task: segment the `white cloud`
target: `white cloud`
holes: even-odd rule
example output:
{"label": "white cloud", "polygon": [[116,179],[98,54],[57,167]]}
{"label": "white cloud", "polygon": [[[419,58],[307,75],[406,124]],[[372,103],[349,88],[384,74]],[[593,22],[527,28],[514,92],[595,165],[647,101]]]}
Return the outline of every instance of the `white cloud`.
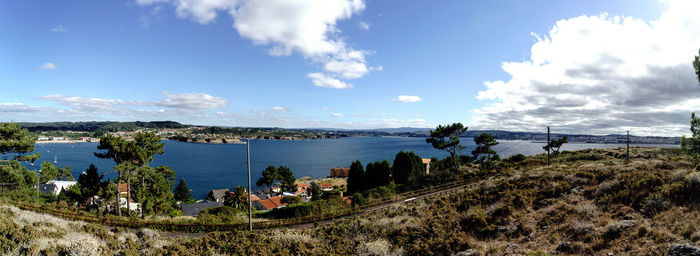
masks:
{"label": "white cloud", "polygon": [[143,109],[134,109],[134,107],[149,106],[162,107],[166,107],[179,112],[193,112],[208,109],[217,109],[226,106],[229,101],[225,99],[202,93],[194,93],[172,94],[165,92],[166,99],[155,101],[127,101],[116,99],[88,98],[83,97],[59,95],[47,95],[38,98],[43,100],[56,102],[64,106],[68,106],[77,111],[88,113],[100,113],[129,114],[135,111],[146,111]]}
{"label": "white cloud", "polygon": [[137,3],[141,5],[147,5],[157,3],[165,2],[169,2],[169,0],[136,0]]}
{"label": "white cloud", "polygon": [[330,111],[333,109],[328,107],[323,107],[322,110],[325,111]]}
{"label": "white cloud", "polygon": [[393,99],[394,102],[403,103],[413,103],[418,102],[422,100],[421,98],[417,96],[401,95],[396,98]]}
{"label": "white cloud", "polygon": [[287,109],[283,107],[277,106],[271,108],[272,111],[282,113],[286,113],[287,111]]}
{"label": "white cloud", "polygon": [[269,54],[276,56],[285,56],[298,53],[315,63],[323,64],[324,73],[320,73],[326,79],[320,79],[313,73],[307,75],[315,85],[330,88],[349,88],[348,83],[338,79],[356,79],[364,76],[376,68],[367,67],[366,57],[370,52],[355,49],[347,45],[336,25],[338,21],[348,19],[364,10],[365,6],[364,0],[315,0],[299,1],[275,0],[138,0],[139,5],[147,5],[162,2],[168,2],[175,6],[177,16],[185,18],[189,17],[202,24],[207,24],[216,20],[218,12],[226,12],[234,18],[233,26],[242,37],[252,40],[254,44],[270,46]]}
{"label": "white cloud", "polygon": [[151,23],[154,21],[158,20],[162,20],[165,16],[165,15],[162,10],[163,10],[163,6],[159,5],[157,5],[152,8],[148,13],[144,14],[142,14],[139,20],[143,28],[150,28]]}
{"label": "white cloud", "polygon": [[630,129],[633,134],[670,136],[686,133],[689,122],[689,115],[700,98],[700,91],[690,63],[700,44],[700,16],[693,11],[700,9],[700,1],[670,0],[667,8],[657,20],[648,22],[630,17],[611,16],[604,14],[597,16],[582,16],[558,21],[546,35],[537,38],[531,49],[530,59],[520,62],[503,62],[502,67],[512,78],[507,81],[485,81],[486,90],[479,92],[477,99],[487,101],[486,106],[475,111],[478,115],[469,127],[538,131],[549,125],[562,132],[569,132],[601,134],[620,133]]}
{"label": "white cloud", "polygon": [[66,30],[62,25],[58,25],[58,26],[51,29],[51,32],[55,33],[59,33],[67,31]]}
{"label": "white cloud", "polygon": [[359,21],[358,24],[359,27],[364,30],[369,30],[371,26],[371,24],[367,22],[361,21]]}
{"label": "white cloud", "polygon": [[218,97],[213,96],[203,93],[191,92],[193,93],[171,94],[165,91],[166,99],[159,101],[154,104],[157,106],[161,106],[174,108],[186,110],[209,109],[215,109],[220,108],[226,106],[229,102],[228,100]]}
{"label": "white cloud", "polygon": [[345,116],[341,113],[332,113],[331,116],[334,117],[342,117]]}
{"label": "white cloud", "polygon": [[353,85],[328,76],[323,73],[308,73],[307,77],[312,79],[312,81],[315,86],[322,87],[338,89],[352,88],[354,86]]}
{"label": "white cloud", "polygon": [[54,70],[58,67],[57,66],[55,63],[47,62],[38,68],[41,70]]}

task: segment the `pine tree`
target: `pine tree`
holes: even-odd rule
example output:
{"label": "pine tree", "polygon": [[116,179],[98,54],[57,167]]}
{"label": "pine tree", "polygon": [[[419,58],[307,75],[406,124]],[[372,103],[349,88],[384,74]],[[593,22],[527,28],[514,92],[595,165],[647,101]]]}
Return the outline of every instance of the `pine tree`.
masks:
{"label": "pine tree", "polygon": [[432,129],[430,132],[430,138],[426,138],[426,143],[430,143],[433,147],[437,149],[446,151],[449,153],[453,163],[453,167],[455,170],[458,169],[459,163],[458,156],[459,150],[464,149],[464,146],[460,145],[460,141],[459,137],[463,135],[467,131],[468,127],[464,127],[461,123],[453,123],[453,124],[444,126],[438,125],[434,131]]}
{"label": "pine tree", "polygon": [[104,176],[103,174],[99,174],[97,169],[94,164],[91,164],[89,168],[83,173],[78,177],[78,183],[80,186],[81,194],[84,200],[88,199],[92,199],[96,194],[97,196],[103,184],[102,180]]}
{"label": "pine tree", "polygon": [[186,201],[190,199],[191,199],[191,192],[184,179],[181,178],[178,184],[175,189],[174,193],[174,197],[176,201]]}
{"label": "pine tree", "polygon": [[484,167],[484,164],[496,159],[498,158],[498,154],[491,147],[499,144],[492,135],[486,133],[482,133],[482,134],[474,138],[474,142],[476,143],[477,147],[472,152],[473,157],[475,161],[479,163]]}
{"label": "pine tree", "polygon": [[352,162],[348,175],[347,184],[347,193],[363,192],[365,185],[365,175],[364,168],[359,160],[355,160],[357,161]]}

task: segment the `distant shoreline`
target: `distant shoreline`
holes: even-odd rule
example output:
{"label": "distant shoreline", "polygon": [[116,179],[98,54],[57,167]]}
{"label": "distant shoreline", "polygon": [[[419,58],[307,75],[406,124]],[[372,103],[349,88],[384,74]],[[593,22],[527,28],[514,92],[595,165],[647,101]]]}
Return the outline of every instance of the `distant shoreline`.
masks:
{"label": "distant shoreline", "polygon": [[55,141],[51,140],[53,141],[36,141],[35,144],[70,144],[81,143],[98,142],[96,141],[92,141],[74,140],[61,140]]}

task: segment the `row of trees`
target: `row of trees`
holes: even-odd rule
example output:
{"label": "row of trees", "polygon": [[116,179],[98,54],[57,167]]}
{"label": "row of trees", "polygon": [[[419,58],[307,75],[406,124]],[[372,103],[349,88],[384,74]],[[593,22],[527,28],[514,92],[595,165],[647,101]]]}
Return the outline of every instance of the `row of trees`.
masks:
{"label": "row of trees", "polygon": [[[101,137],[101,141],[97,148],[102,151],[94,153],[97,157],[111,159],[117,164],[114,168],[119,174],[114,182],[103,180],[104,175],[99,173],[96,167],[92,164],[84,173],[79,176],[77,184],[62,193],[59,198],[75,203],[94,199],[96,195],[101,200],[92,200],[95,205],[106,206],[107,202],[114,202],[117,213],[121,216],[121,209],[119,199],[118,183],[127,183],[127,208],[131,208],[129,204],[132,198],[141,204],[141,210],[145,215],[154,214],[173,214],[176,206],[172,190],[174,183],[174,171],[167,166],[149,167],[155,155],[163,153],[164,143],[160,143],[160,138],[153,133],[142,132],[136,134],[133,140],[128,140],[107,134]],[[15,123],[2,123],[0,127],[0,154],[9,154],[14,156],[14,160],[5,160],[0,162],[0,183],[8,184],[18,188],[24,196],[36,194],[32,188],[36,183],[44,183],[51,180],[73,180],[70,167],[66,168],[57,167],[48,162],[42,163],[40,176],[37,177],[38,172],[34,172],[21,165],[18,161],[29,161],[34,162],[40,154],[29,154],[35,150],[34,143],[38,137]]]}
{"label": "row of trees", "polygon": [[392,184],[405,184],[412,187],[417,186],[420,176],[426,172],[421,158],[413,152],[408,152],[400,151],[395,157],[393,165],[386,160],[382,161],[378,161],[367,164],[366,171],[360,160],[354,161],[351,165],[347,181],[347,193],[353,193],[362,192],[377,187]]}

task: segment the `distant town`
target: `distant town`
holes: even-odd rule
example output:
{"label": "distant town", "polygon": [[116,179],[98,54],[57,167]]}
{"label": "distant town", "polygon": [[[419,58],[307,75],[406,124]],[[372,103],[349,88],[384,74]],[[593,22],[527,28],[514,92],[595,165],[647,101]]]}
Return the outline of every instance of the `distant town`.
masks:
{"label": "distant town", "polygon": [[[108,133],[128,138],[140,131],[151,131],[165,139],[195,143],[232,144],[241,143],[243,139],[286,140],[335,139],[346,137],[375,137],[388,136],[411,137],[428,137],[431,129],[425,128],[395,128],[356,130],[358,129],[335,129],[319,128],[301,129],[209,126],[188,125],[170,121],[155,121],[153,122],[63,122],[41,123],[19,123],[22,127],[39,134],[37,143],[62,143],[97,142],[100,136]],[[463,137],[475,137],[482,133],[488,133],[500,140],[516,140],[547,141],[547,133],[521,132],[516,132],[496,130],[470,130],[465,133]],[[625,143],[627,139],[626,135],[618,134],[602,135],[567,134],[551,133],[550,137],[555,138],[568,136],[570,143]],[[635,136],[631,135],[629,139],[631,144],[680,144],[681,137]]]}

